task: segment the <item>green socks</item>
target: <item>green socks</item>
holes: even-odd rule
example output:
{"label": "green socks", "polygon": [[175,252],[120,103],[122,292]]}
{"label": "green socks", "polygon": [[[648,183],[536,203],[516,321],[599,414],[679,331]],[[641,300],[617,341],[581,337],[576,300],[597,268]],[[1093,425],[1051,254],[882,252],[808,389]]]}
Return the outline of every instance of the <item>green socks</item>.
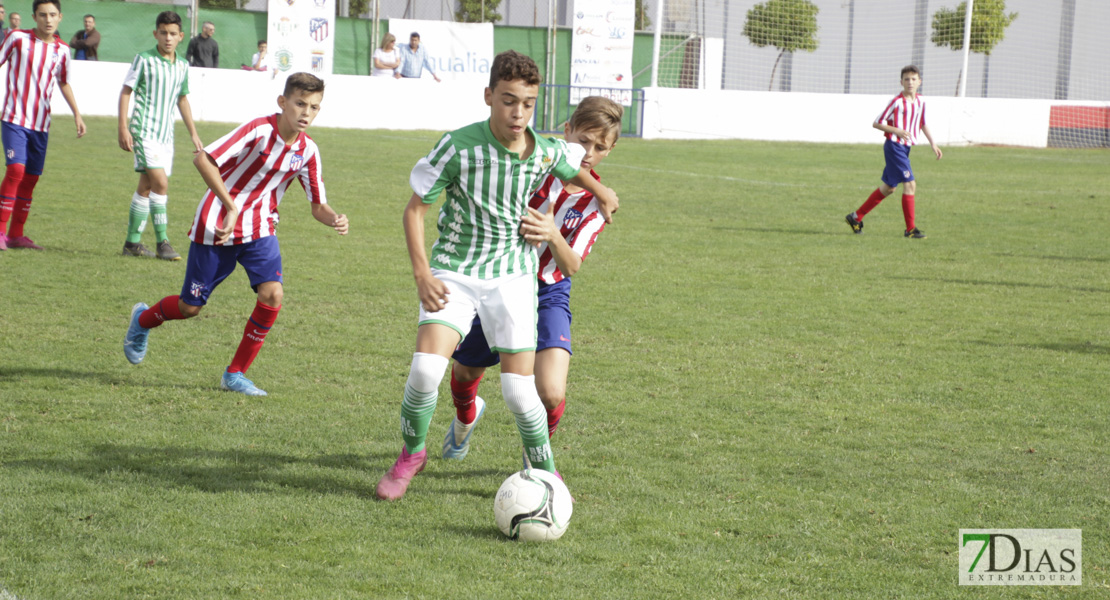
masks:
{"label": "green socks", "polygon": [[166,208],[168,197],[165,195],[157,194],[152,192],[149,196],[150,214],[156,236],[156,242],[161,243],[168,240],[167,231],[167,208]]}
{"label": "green socks", "polygon": [[128,231],[126,241],[133,244],[141,241],[141,234],[145,228],[150,210],[150,203],[148,198],[141,196],[136,192],[133,196],[130,207]]}

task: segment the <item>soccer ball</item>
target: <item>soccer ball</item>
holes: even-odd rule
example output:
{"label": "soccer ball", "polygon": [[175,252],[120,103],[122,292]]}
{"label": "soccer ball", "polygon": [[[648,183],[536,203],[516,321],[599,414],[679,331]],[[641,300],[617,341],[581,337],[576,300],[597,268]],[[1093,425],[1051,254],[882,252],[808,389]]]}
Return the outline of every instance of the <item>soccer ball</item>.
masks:
{"label": "soccer ball", "polygon": [[527,469],[513,474],[503,482],[496,495],[494,505],[495,520],[500,530],[511,539],[529,541],[545,541],[558,539],[566,530],[572,514],[573,502],[567,487],[556,475],[540,469]]}

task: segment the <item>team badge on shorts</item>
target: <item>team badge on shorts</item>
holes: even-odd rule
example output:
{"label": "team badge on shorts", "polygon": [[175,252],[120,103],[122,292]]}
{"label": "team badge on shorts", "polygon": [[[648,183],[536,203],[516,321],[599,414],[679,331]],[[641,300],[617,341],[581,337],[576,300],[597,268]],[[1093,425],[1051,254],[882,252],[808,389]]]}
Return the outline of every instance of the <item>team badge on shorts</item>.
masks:
{"label": "team badge on shorts", "polygon": [[304,159],[302,155],[294,153],[290,160],[290,170],[296,171],[300,169],[303,163]]}
{"label": "team badge on shorts", "polygon": [[575,209],[571,208],[566,213],[563,222],[563,228],[569,229],[573,229],[579,225],[583,218],[583,213]]}
{"label": "team badge on shorts", "polygon": [[203,283],[195,281],[191,283],[190,290],[190,294],[194,297],[200,298],[206,289],[206,287]]}
{"label": "team badge on shorts", "polygon": [[904,170],[903,172],[903,176],[908,179],[911,175],[911,172],[908,170]]}

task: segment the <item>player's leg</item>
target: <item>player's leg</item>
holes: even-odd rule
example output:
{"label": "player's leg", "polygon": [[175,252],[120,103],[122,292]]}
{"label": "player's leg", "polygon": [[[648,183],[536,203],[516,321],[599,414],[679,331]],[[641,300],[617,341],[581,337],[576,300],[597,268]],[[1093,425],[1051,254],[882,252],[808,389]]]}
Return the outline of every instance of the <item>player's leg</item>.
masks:
{"label": "player's leg", "polygon": [[902,207],[906,227],[904,236],[908,238],[918,239],[922,239],[926,237],[923,231],[917,228],[915,224],[915,198],[916,184],[911,171],[910,174],[911,179],[903,183]]}
{"label": "player's leg", "polygon": [[182,260],[180,256],[169,243],[167,234],[168,226],[167,208],[168,198],[168,180],[172,173],[174,148],[172,140],[166,142],[151,140],[142,140],[144,155],[151,185],[150,196],[150,213],[156,239],[156,253],[158,258],[171,261]]}
{"label": "player's leg", "polygon": [[566,385],[571,355],[571,326],[572,318],[569,301],[572,280],[568,278],[549,285],[541,283],[538,291],[537,328],[537,351],[534,366],[537,390],[546,412],[549,436],[554,435],[565,408]]}
{"label": "player's leg", "polygon": [[280,311],[283,295],[282,265],[279,242],[277,236],[268,236],[239,246],[238,262],[244,267],[253,290],[257,293],[256,305],[246,323],[240,343],[230,364],[222,375],[221,387],[226,390],[257,396],[268,395],[244,375],[258,354]]}
{"label": "player's leg", "polygon": [[26,167],[26,129],[4,121],[0,125],[0,135],[5,154],[6,169],[3,178],[0,182],[0,250],[6,250],[8,225],[15,205],[18,187],[24,176]]}
{"label": "player's leg", "polygon": [[144,359],[147,349],[147,340],[150,330],[160,326],[166,321],[192,318],[199,314],[211,293],[235,268],[237,248],[210,246],[194,243],[189,254],[183,285],[180,294],[167,296],[150,306],[140,302],[133,307],[131,320],[124,344],[125,357],[133,364],[137,364]]}
{"label": "player's leg", "polygon": [[35,250],[43,250],[24,234],[24,226],[29,216],[35,187],[43,171],[48,143],[48,133],[35,131],[27,129],[25,133],[26,139],[26,162],[25,171],[16,190],[16,198],[8,232],[7,247],[12,248],[23,248]]}
{"label": "player's leg", "polygon": [[897,153],[898,144],[888,140],[884,144],[884,152],[885,164],[879,187],[873,191],[860,207],[855,211],[846,216],[846,220],[855,233],[862,233],[864,217],[881,203],[902,182],[903,178],[898,168]]}
{"label": "player's leg", "polygon": [[411,479],[427,464],[427,452],[425,445],[428,429],[437,404],[439,387],[454,349],[468,332],[474,318],[477,302],[476,285],[479,280],[450,272],[433,269],[433,275],[449,287],[450,301],[439,311],[430,314],[421,306],[416,348],[404,390],[401,409],[401,427],[404,444],[399,457],[379,482],[376,491],[378,497],[385,500],[397,500],[403,496]]}
{"label": "player's leg", "polygon": [[550,446],[545,411],[536,389],[534,370],[536,339],[536,279],[534,275],[526,274],[502,277],[492,281],[486,300],[478,309],[490,348],[500,353],[502,369],[501,379],[503,396],[516,421],[525,451],[525,456],[533,466],[555,473],[555,465]]}
{"label": "player's leg", "polygon": [[[128,229],[122,254],[126,256],[147,257],[154,257],[154,253],[144,246],[141,242],[141,237],[149,219],[150,207],[149,197],[151,185],[149,176],[146,170],[141,170],[139,177],[139,181],[135,192],[132,197],[129,212]],[[136,165],[138,169],[142,152],[137,142],[134,147]]]}
{"label": "player's leg", "polygon": [[456,410],[456,414],[445,435],[442,451],[443,458],[461,460],[467,455],[471,436],[478,421],[484,413],[485,401],[477,395],[478,387],[487,367],[497,364],[499,360],[497,354],[492,352],[486,342],[480,319],[474,319],[471,329],[454,351],[453,356],[455,362],[451,371],[450,384],[452,400]]}

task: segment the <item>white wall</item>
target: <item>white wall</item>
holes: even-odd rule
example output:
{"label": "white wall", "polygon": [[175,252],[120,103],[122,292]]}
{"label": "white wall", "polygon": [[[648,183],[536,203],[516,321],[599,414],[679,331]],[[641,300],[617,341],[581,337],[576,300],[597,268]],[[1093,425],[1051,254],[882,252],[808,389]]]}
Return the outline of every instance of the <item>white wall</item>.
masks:
{"label": "white wall", "polygon": [[[870,125],[893,95],[855,95],[648,88],[645,92],[644,137],[650,139],[746,139],[846,143],[876,143],[881,137]],[[360,76],[333,75],[326,78],[327,86],[323,108],[315,124],[324,127],[448,131],[489,117],[481,83],[379,78]],[[927,97],[927,119],[935,139],[939,145],[993,144],[1043,147],[1047,145],[1050,106],[1063,104],[1110,107],[1110,102],[1095,103],[1040,100]],[[277,110],[276,98],[282,91],[283,81],[261,73],[197,68],[190,71],[190,102],[197,120],[237,123]],[[70,79],[82,114],[116,116],[119,92],[128,64],[75,61]],[[53,109],[58,116],[70,113],[59,92],[54,95]]]}

